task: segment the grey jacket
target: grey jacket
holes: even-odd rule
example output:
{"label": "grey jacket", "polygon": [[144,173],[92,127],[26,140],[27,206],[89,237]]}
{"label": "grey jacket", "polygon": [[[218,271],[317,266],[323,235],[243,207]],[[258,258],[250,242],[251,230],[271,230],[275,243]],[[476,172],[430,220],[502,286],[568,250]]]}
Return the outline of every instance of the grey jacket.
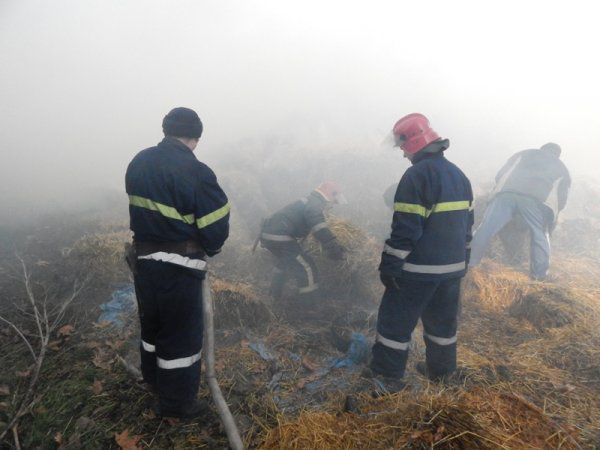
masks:
{"label": "grey jacket", "polygon": [[571,182],[569,171],[559,158],[559,157],[549,151],[541,149],[530,149],[516,153],[509,159],[496,176],[496,186],[493,193],[510,192],[532,197],[536,199],[551,209],[554,216],[554,222],[558,217],[558,213],[565,207]]}

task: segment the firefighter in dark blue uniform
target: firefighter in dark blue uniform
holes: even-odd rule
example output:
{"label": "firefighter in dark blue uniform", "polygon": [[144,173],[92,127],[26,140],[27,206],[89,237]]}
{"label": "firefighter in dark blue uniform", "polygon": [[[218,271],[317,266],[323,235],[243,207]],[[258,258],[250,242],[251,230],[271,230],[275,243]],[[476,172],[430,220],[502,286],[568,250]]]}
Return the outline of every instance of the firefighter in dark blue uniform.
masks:
{"label": "firefighter in dark blue uniform", "polygon": [[441,379],[456,370],[457,317],[459,306],[460,282],[467,269],[473,219],[471,183],[460,169],[444,157],[444,152],[449,146],[449,140],[443,140],[430,128],[428,120],[420,114],[411,114],[399,120],[392,130],[395,140],[412,164],[402,177],[396,191],[394,201],[394,213],[390,238],[386,240],[379,269],[385,289],[378,315],[376,342],[372,350],[371,370],[388,381],[392,390],[403,387],[402,379],[404,375],[412,333],[420,317],[423,323],[426,348],[426,364],[417,366],[432,379]]}
{"label": "firefighter in dark blue uniform", "polygon": [[261,246],[270,251],[276,257],[277,265],[274,270],[270,293],[276,299],[280,298],[286,281],[290,278],[294,278],[297,283],[299,296],[306,299],[314,297],[314,293],[318,288],[318,274],[312,258],[303,251],[299,241],[307,237],[311,232],[323,247],[327,256],[333,259],[342,259],[345,251],[343,247],[339,244],[325,221],[325,211],[334,204],[347,202],[336,182],[327,181],[320,185],[306,197],[298,200],[280,209],[263,222],[260,237]]}
{"label": "firefighter in dark blue uniform", "polygon": [[204,412],[203,404],[196,399],[199,384],[203,330],[201,287],[206,268],[206,257],[217,254],[229,235],[229,203],[212,170],[196,159],[193,152],[204,129],[198,116],[192,109],[174,108],[163,120],[164,139],[156,146],[144,150],[137,154],[128,166],[126,176],[126,190],[129,197],[130,227],[134,234],[134,244],[127,260],[134,265],[134,280],[141,324],[141,359],[143,379],[157,391],[159,398],[159,411],[162,416],[186,418],[194,417]]}

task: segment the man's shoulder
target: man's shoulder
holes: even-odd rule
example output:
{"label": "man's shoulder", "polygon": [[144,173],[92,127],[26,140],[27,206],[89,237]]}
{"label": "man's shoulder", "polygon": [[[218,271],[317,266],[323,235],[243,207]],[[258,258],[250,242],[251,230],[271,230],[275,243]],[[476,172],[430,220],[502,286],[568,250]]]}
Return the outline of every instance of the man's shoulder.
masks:
{"label": "man's shoulder", "polygon": [[216,175],[214,171],[206,164],[194,158],[193,164],[191,164],[194,174],[198,176],[203,180],[212,180],[210,181],[216,180]]}
{"label": "man's shoulder", "polygon": [[156,146],[150,147],[142,150],[135,154],[135,155],[130,162],[128,166],[128,171],[135,168],[139,168],[141,164],[146,164],[148,160],[152,159],[152,155],[156,150]]}
{"label": "man's shoulder", "polygon": [[156,146],[150,146],[152,147],[148,147],[138,152],[135,157],[141,157],[148,156],[157,152],[158,151],[158,147]]}

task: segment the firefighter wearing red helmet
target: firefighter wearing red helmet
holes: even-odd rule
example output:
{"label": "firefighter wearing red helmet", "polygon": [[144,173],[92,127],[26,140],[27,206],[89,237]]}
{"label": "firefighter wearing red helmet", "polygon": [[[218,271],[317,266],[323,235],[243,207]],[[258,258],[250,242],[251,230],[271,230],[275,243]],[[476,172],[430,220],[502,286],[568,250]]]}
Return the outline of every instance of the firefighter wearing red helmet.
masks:
{"label": "firefighter wearing red helmet", "polygon": [[288,279],[294,278],[297,283],[299,297],[306,299],[315,299],[314,294],[319,287],[317,270],[313,260],[302,248],[300,242],[311,233],[321,244],[329,258],[339,260],[343,258],[345,250],[338,242],[326,223],[324,212],[335,204],[343,204],[347,203],[341,189],[337,183],[332,181],[326,181],[322,183],[307,196],[285,206],[263,221],[259,238],[261,245],[273,254],[277,262],[274,271],[270,291],[271,295],[276,299],[281,298],[284,286]]}
{"label": "firefighter wearing red helmet", "polygon": [[438,136],[424,115],[416,113],[401,118],[393,127],[394,144],[401,148],[412,165],[403,175],[396,189],[393,206],[394,210],[391,234],[385,243],[379,268],[385,291],[379,308],[376,341],[373,347],[369,374],[381,378],[383,386],[392,391],[404,388],[403,378],[407,361],[411,335],[420,317],[423,323],[426,348],[426,364],[418,363],[418,369],[435,381],[446,377],[456,370],[457,315],[459,306],[460,282],[467,269],[473,219],[472,203],[473,199],[470,182],[460,169],[445,158],[444,153],[449,147],[449,141]]}

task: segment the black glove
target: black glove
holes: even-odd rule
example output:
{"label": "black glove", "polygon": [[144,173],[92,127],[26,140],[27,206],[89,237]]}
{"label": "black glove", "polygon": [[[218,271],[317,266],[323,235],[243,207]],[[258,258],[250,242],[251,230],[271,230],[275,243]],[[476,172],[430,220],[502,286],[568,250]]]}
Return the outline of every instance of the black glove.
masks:
{"label": "black glove", "polygon": [[336,260],[342,260],[346,251],[337,241],[333,240],[324,245],[326,255],[329,259]]}
{"label": "black glove", "polygon": [[385,274],[380,272],[380,279],[386,288],[395,290],[399,290],[400,288],[399,286],[396,278],[390,275]]}

